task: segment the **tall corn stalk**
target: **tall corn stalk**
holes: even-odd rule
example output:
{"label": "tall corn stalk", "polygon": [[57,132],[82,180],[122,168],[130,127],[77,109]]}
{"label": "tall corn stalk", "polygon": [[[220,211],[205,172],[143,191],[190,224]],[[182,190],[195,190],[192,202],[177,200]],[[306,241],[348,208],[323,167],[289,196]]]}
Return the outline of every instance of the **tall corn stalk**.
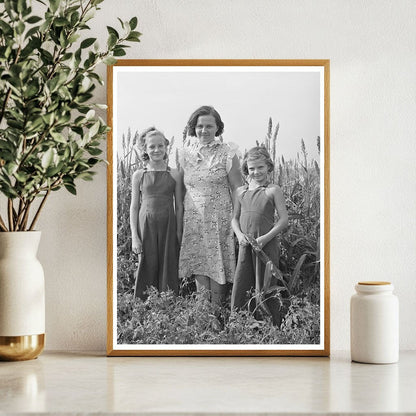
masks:
{"label": "tall corn stalk", "polygon": [[[319,282],[320,260],[320,170],[318,161],[308,159],[308,154],[304,140],[300,140],[300,150],[295,160],[286,160],[283,156],[279,157],[277,150],[277,139],[280,126],[279,122],[273,130],[273,119],[269,118],[268,128],[264,142],[259,144],[267,149],[275,165],[272,175],[272,181],[281,187],[285,196],[289,217],[289,227],[281,237],[282,253],[280,267],[292,291],[296,292],[305,291],[313,284]],[[318,153],[320,150],[320,137],[317,141]]]}

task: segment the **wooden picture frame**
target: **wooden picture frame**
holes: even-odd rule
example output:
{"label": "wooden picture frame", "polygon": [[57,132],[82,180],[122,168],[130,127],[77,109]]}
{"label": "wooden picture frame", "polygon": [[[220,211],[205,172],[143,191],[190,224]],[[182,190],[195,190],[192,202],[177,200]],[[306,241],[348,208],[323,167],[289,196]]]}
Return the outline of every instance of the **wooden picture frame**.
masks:
{"label": "wooden picture frame", "polygon": [[[107,150],[108,168],[107,182],[108,202],[107,352],[107,356],[330,356],[330,294],[329,290],[330,220],[330,169],[329,134],[330,60],[119,60],[116,65],[108,67],[107,76],[108,111],[107,122],[110,127]],[[247,149],[258,144],[266,146],[275,164],[273,179],[282,188],[289,215],[289,227],[280,237],[281,257],[277,267],[283,274],[290,296],[282,300],[277,291],[273,295],[282,305],[286,303],[285,316],[280,326],[269,327],[267,311],[254,317],[246,311],[233,324],[237,335],[244,334],[248,337],[242,343],[231,343],[236,337],[230,336],[230,316],[224,311],[224,317],[212,331],[211,342],[171,342],[173,330],[185,335],[188,327],[197,338],[202,330],[191,326],[196,325],[190,311],[199,302],[206,302],[196,296],[192,290],[184,291],[177,297],[170,293],[167,300],[156,293],[152,305],[134,298],[133,291],[137,258],[131,251],[129,212],[132,173],[141,162],[137,139],[140,131],[154,124],[171,142],[169,161],[175,168],[182,147],[190,145],[184,129],[192,111],[203,105],[213,105],[224,119],[225,129],[220,139],[225,143],[236,142],[240,150],[237,154],[240,161]],[[168,305],[175,305],[175,317],[163,318],[162,309]],[[260,292],[255,292],[256,307],[262,304]],[[259,332],[265,334],[263,339],[256,336]],[[167,305],[159,307],[161,300]]]}

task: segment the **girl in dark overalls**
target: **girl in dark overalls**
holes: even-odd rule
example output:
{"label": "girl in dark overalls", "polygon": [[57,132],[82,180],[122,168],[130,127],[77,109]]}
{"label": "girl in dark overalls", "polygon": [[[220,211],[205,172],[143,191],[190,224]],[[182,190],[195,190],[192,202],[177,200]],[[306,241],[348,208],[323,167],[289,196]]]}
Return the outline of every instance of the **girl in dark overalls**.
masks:
{"label": "girl in dark overalls", "polygon": [[143,131],[139,138],[139,142],[142,152],[142,158],[145,163],[145,167],[136,171],[133,175],[132,184],[132,196],[130,210],[130,224],[132,236],[132,251],[140,256],[135,285],[135,297],[146,298],[145,291],[152,286],[161,291],[172,290],[176,295],[179,289],[178,268],[179,248],[182,237],[183,203],[183,189],[182,178],[178,171],[169,167],[166,162],[168,141],[162,133],[153,127]]}
{"label": "girl in dark overalls", "polygon": [[[280,252],[277,236],[288,226],[288,216],[282,191],[277,185],[270,183],[270,173],[274,170],[274,165],[265,147],[256,147],[249,150],[245,156],[242,165],[242,172],[246,178],[247,184],[238,188],[236,192],[232,225],[239,242],[239,249],[238,260],[234,279],[231,302],[231,307],[237,309],[246,307],[249,299],[249,292],[253,289],[259,290],[263,285],[265,266],[259,259],[249,243],[247,236],[254,238],[257,244],[278,268]],[[269,297],[265,302],[271,313],[274,325],[280,325],[281,320],[280,303],[277,298]],[[277,285],[276,278],[272,277],[271,285]],[[277,221],[275,215],[277,211]]]}

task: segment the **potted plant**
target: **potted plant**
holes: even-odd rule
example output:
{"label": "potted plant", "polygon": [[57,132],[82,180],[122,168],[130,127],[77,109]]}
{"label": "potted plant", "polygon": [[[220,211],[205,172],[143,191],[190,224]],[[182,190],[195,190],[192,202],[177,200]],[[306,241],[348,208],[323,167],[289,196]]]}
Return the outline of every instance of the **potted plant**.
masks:
{"label": "potted plant", "polygon": [[119,19],[122,28],[118,30],[108,26],[108,40],[104,50],[100,50],[95,37],[84,36],[89,30],[88,23],[103,0],[37,0],[36,11],[29,0],[0,0],[0,358],[13,360],[34,358],[42,351],[44,343],[44,285],[43,270],[36,257],[40,234],[36,229],[36,223],[51,192],[64,189],[76,195],[76,179],[93,180],[94,166],[102,161],[100,145],[109,129],[103,119],[95,111],[106,106],[90,102],[96,85],[103,82],[96,70],[99,63],[114,64],[117,57],[125,55],[128,42],[138,42],[140,33],[136,31],[137,17],[125,22]]}

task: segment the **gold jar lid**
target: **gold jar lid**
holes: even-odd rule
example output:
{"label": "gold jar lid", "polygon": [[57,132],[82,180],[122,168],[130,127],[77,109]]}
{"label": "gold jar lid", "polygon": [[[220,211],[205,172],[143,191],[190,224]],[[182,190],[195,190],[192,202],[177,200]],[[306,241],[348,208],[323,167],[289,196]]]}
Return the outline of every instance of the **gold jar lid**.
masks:
{"label": "gold jar lid", "polygon": [[360,285],[365,285],[369,286],[376,285],[390,285],[391,283],[392,282],[380,281],[361,281],[357,283]]}

